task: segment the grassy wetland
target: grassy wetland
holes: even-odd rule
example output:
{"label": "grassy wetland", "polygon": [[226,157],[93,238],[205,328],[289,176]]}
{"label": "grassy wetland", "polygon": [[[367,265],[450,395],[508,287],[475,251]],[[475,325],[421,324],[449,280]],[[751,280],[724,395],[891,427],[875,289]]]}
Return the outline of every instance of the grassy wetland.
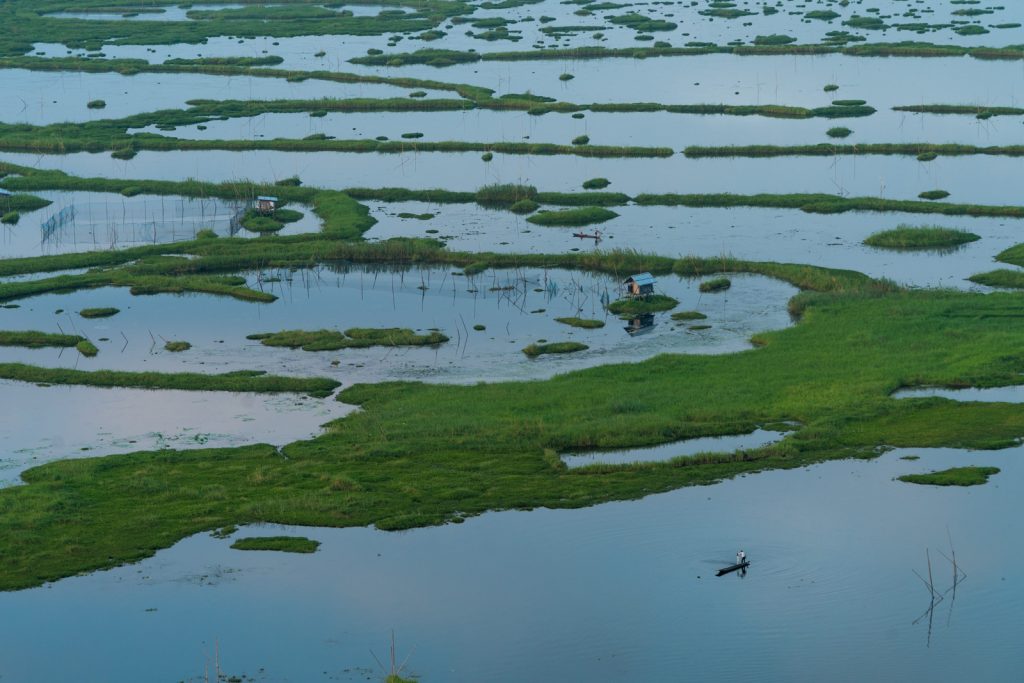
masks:
{"label": "grassy wetland", "polygon": [[[741,660],[756,661],[765,680],[789,680],[794,655],[810,677],[972,679],[1015,675],[1016,533],[1012,508],[1024,485],[1024,404],[1018,400],[1024,346],[1024,206],[1011,180],[1020,173],[1021,7],[964,3],[822,2],[802,7],[734,2],[659,3],[421,0],[202,3],[15,0],[0,4],[0,78],[13,96],[0,106],[0,380],[10,418],[0,425],[0,584],[3,680],[136,679],[201,680],[215,642],[219,680],[453,680],[663,680],[679,676],[679,639],[693,646],[686,668],[705,681],[747,676]],[[944,578],[952,546],[969,575],[948,618],[913,622],[928,602],[915,579],[926,550]],[[743,546],[755,561],[742,583],[709,575]],[[31,638],[33,619],[63,609],[49,639]],[[654,275],[654,292],[629,297],[623,284],[642,272]],[[572,456],[604,452],[623,457],[571,468]],[[735,619],[736,588],[755,587]],[[849,657],[850,641],[872,649],[872,658]],[[44,641],[77,643],[62,658]]]}

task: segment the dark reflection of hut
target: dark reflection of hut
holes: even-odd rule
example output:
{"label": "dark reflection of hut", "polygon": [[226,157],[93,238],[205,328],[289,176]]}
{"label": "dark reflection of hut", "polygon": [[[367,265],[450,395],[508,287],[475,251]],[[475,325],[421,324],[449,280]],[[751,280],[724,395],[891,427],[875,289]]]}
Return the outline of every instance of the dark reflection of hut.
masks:
{"label": "dark reflection of hut", "polygon": [[642,314],[635,316],[629,320],[627,326],[623,328],[631,335],[635,335],[644,334],[651,331],[655,327],[654,318],[654,314]]}

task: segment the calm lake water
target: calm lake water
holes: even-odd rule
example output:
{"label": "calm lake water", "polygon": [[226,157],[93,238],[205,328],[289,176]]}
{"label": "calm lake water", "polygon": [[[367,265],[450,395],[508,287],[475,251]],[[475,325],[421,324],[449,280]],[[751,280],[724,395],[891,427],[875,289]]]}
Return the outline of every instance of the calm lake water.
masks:
{"label": "calm lake water", "polygon": [[[1022,664],[1016,627],[1024,602],[1019,541],[1024,525],[1011,511],[1024,484],[1023,448],[974,454],[950,449],[898,450],[873,461],[840,461],[797,470],[762,473],[719,484],[585,509],[494,513],[453,525],[390,534],[370,529],[247,528],[237,536],[299,534],[323,542],[314,556],[230,550],[230,541],[197,535],[137,565],[70,579],[37,589],[0,595],[3,672],[14,681],[70,680],[83,670],[103,672],[104,680],[200,680],[217,642],[224,671],[262,681],[357,681],[381,675],[371,652],[384,659],[394,629],[399,659],[425,681],[624,680],[808,681],[923,680],[950,682],[1007,678]],[[967,464],[995,465],[1003,470],[982,488],[936,488],[894,482],[898,475]],[[952,586],[948,530],[966,579],[934,609],[929,637],[929,593],[913,572],[926,574],[929,548],[937,588],[943,592]],[[713,576],[742,547],[753,563],[747,575]],[[48,656],[58,642],[65,657]]]}
{"label": "calm lake water", "polygon": [[[491,512],[459,524],[406,531],[253,526],[222,540],[200,533],[137,563],[0,596],[0,683],[204,681],[218,658],[225,675],[261,682],[380,681],[393,632],[398,659],[423,683],[562,681],[1000,681],[1021,679],[1022,516],[1015,513],[1024,490],[1024,445],[1004,450],[897,449],[869,461],[836,461],[582,509]],[[272,182],[297,175],[310,188],[399,187],[472,191],[488,183],[528,183],[548,191],[580,191],[583,181],[603,176],[622,193],[823,193],[911,200],[924,190],[946,189],[950,201],[1022,206],[1023,158],[878,156],[687,159],[688,145],[821,144],[832,126],[850,127],[849,144],[904,142],[1016,145],[1024,142],[1024,117],[922,116],[894,111],[896,105],[935,104],[1024,105],[1024,61],[731,55],[647,59],[488,61],[452,66],[366,67],[347,61],[371,51],[410,52],[424,47],[485,52],[587,46],[627,48],[787,36],[806,44],[843,30],[872,42],[918,41],[993,46],[1024,44],[1024,3],[782,3],[736,2],[751,13],[734,19],[708,15],[708,2],[649,3],[589,11],[578,3],[543,2],[476,11],[472,18],[506,18],[511,39],[484,41],[469,23],[442,22],[443,40],[407,35],[260,37],[218,36],[197,44],[102,46],[106,58],[282,57],[280,68],[433,79],[574,102],[826,106],[836,99],[862,99],[878,110],[867,118],[798,120],[657,113],[531,116],[521,111],[269,114],[145,132],[178,138],[264,140],[323,134],[342,139],[402,139],[567,143],[585,133],[594,145],[668,146],[669,158],[598,158],[467,153],[142,152],[128,162],[101,154],[0,153],[0,161],[106,178]],[[343,384],[403,380],[454,383],[533,380],[610,363],[636,362],[663,353],[751,353],[750,336],[794,324],[785,308],[796,288],[763,276],[734,275],[728,292],[700,294],[699,279],[659,276],[657,288],[707,319],[676,323],[666,311],[634,325],[607,314],[603,304],[617,296],[618,277],[543,268],[491,269],[470,277],[453,267],[381,268],[334,264],[305,269],[245,272],[248,285],[280,297],[269,305],[203,295],[132,296],[124,287],[37,296],[0,310],[0,329],[79,333],[100,347],[94,359],[71,350],[0,348],[0,361],[97,370],[221,372],[258,368],[282,375],[331,377]],[[966,281],[1024,235],[1020,219],[893,213],[808,214],[797,210],[621,206],[597,243],[474,205],[366,202],[377,222],[365,239],[432,236],[456,250],[538,254],[630,248],[665,255],[730,256],[855,270],[911,286],[987,291]],[[328,397],[37,386],[0,380],[0,488],[18,486],[24,469],[55,460],[154,449],[188,449],[306,440],[355,409]],[[115,74],[0,69],[0,123],[84,123],[185,106],[192,99],[406,98],[416,87],[189,74]],[[239,205],[221,200],[49,191],[50,205],[0,229],[0,259],[178,241],[208,227],[225,236]],[[266,347],[245,337],[260,332],[394,326],[443,332],[451,341],[435,347],[348,349],[328,353]],[[758,431],[622,451],[561,455],[570,466],[665,459],[683,454],[751,448],[785,438],[784,432]],[[902,224],[965,228],[982,239],[950,252],[886,251],[863,246],[867,235]],[[198,22],[188,12],[240,9],[227,4],[164,7],[161,13],[63,13],[109,26],[111,36],[130,22]],[[1001,468],[985,486],[940,488],[902,483],[895,477],[969,464]],[[323,543],[313,555],[231,550],[232,538],[283,534],[307,536]],[[919,397],[1020,403],[1024,388],[958,390],[923,388],[895,392],[893,401]],[[584,352],[530,359],[520,349],[540,341],[582,341]],[[648,35],[610,20],[631,10],[678,26]],[[97,50],[40,41],[31,52],[39,56],[96,55]],[[743,548],[753,564],[745,575],[713,576]],[[72,206],[77,218],[44,240],[42,223]],[[295,206],[306,215],[282,234],[316,232],[321,224],[309,207]],[[889,28],[865,31],[843,23],[855,15],[880,18]],[[121,308],[117,316],[87,321],[77,311],[98,305]],[[602,320],[600,329],[574,329],[555,319],[574,316]],[[397,6],[331,5],[365,18]],[[941,600],[934,606],[922,581],[930,559]],[[952,549],[966,578],[953,589]],[[188,340],[191,350],[170,354],[167,340]],[[804,16],[813,9],[840,13],[828,22]],[[588,28],[555,35],[541,29],[569,24]]]}

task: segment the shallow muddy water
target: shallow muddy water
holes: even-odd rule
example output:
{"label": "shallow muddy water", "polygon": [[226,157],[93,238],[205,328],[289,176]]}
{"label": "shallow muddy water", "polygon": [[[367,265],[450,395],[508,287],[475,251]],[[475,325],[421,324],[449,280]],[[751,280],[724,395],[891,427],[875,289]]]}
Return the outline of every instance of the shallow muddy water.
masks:
{"label": "shallow muddy water", "polygon": [[[939,449],[896,450],[875,461],[839,461],[797,470],[762,473],[718,484],[585,509],[493,513],[456,525],[393,533],[364,529],[331,530],[271,526],[243,529],[234,536],[294,534],[315,538],[324,544],[313,556],[236,551],[225,541],[200,533],[141,563],[0,597],[3,673],[15,680],[64,680],[83,670],[103,670],[106,681],[135,681],[141,668],[153,679],[200,681],[207,662],[212,670],[215,646],[224,671],[265,681],[363,680],[381,675],[371,653],[384,659],[394,630],[399,661],[425,681],[622,680],[673,680],[682,675],[715,681],[774,680],[998,680],[1020,666],[1016,618],[1023,607],[1018,539],[1024,530],[1018,515],[1007,514],[1024,482],[1023,448],[981,453]],[[984,486],[964,489],[917,486],[892,480],[895,476],[967,464],[996,465],[1003,470]],[[928,614],[929,593],[913,572],[926,573],[929,548],[937,590],[952,588],[949,538],[967,578]],[[746,575],[713,576],[742,547],[753,563]],[[46,657],[55,641],[72,657]]]}

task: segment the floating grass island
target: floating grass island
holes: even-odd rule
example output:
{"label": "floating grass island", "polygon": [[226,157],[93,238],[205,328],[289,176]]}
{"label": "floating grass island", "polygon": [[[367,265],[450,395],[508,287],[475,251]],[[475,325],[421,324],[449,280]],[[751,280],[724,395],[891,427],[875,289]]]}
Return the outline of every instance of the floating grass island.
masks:
{"label": "floating grass island", "polygon": [[192,347],[191,343],[184,341],[167,341],[163,347],[169,352],[182,352],[191,349]]}
{"label": "floating grass island", "polygon": [[588,329],[595,329],[605,327],[605,322],[601,320],[591,319],[587,319],[576,317],[561,317],[559,318],[555,318],[556,322],[579,328]]}
{"label": "floating grass island", "polygon": [[678,321],[702,320],[707,318],[706,315],[697,311],[681,311],[672,314],[671,319]]}
{"label": "floating grass island", "polygon": [[521,350],[524,354],[532,358],[547,354],[564,354],[587,350],[589,347],[585,344],[577,342],[557,342],[553,343],[537,343],[531,344]]}
{"label": "floating grass island", "polygon": [[111,317],[121,312],[120,309],[112,307],[98,307],[96,308],[87,308],[79,311],[79,315],[84,318],[91,319]]}
{"label": "floating grass island", "polygon": [[875,233],[864,240],[864,245],[880,248],[900,250],[931,249],[944,249],[957,247],[980,239],[978,235],[963,230],[933,226],[912,226],[900,224],[897,228]]}
{"label": "floating grass island", "polygon": [[527,222],[542,226],[555,226],[559,227],[578,226],[584,226],[603,223],[617,217],[618,213],[602,207],[581,207],[581,208],[552,211],[542,211],[527,218]]}
{"label": "floating grass island", "polygon": [[74,346],[85,339],[77,335],[56,334],[37,331],[0,331],[0,346],[5,346],[31,348],[41,348],[48,347],[69,348]]}
{"label": "floating grass island", "polygon": [[655,294],[645,297],[619,299],[611,302],[607,307],[608,311],[619,316],[631,316],[670,310],[678,306],[679,301],[666,295]]}
{"label": "floating grass island", "polygon": [[258,551],[274,551],[307,554],[315,552],[320,547],[320,542],[303,537],[283,536],[274,536],[272,537],[246,537],[235,540],[230,547],[237,550]]}
{"label": "floating grass island", "polygon": [[[220,374],[138,372],[106,370],[87,371],[65,368],[47,368],[17,363],[0,363],[0,378],[43,385],[80,385],[84,386],[205,391],[220,391],[270,393],[304,393],[314,397],[322,398],[330,395],[340,384],[336,381],[324,378],[305,378],[276,376],[254,370],[238,371]],[[85,339],[78,347],[82,355],[95,355],[95,347]]]}
{"label": "floating grass island", "polygon": [[1000,469],[995,467],[967,466],[921,474],[901,475],[898,479],[904,482],[922,485],[943,486],[959,486],[964,487],[981,485],[986,484],[990,476],[1000,473]]}
{"label": "floating grass island", "polygon": [[413,330],[405,328],[352,328],[342,332],[331,330],[308,331],[296,330],[248,335],[247,339],[260,341],[262,345],[293,348],[301,348],[306,351],[329,351],[350,348],[368,348],[374,346],[421,346],[436,345],[449,341],[448,337],[438,332],[430,332],[426,334],[416,334]]}
{"label": "floating grass island", "polygon": [[701,282],[699,286],[699,291],[703,293],[711,293],[725,291],[731,288],[731,279],[724,277],[719,277]]}

